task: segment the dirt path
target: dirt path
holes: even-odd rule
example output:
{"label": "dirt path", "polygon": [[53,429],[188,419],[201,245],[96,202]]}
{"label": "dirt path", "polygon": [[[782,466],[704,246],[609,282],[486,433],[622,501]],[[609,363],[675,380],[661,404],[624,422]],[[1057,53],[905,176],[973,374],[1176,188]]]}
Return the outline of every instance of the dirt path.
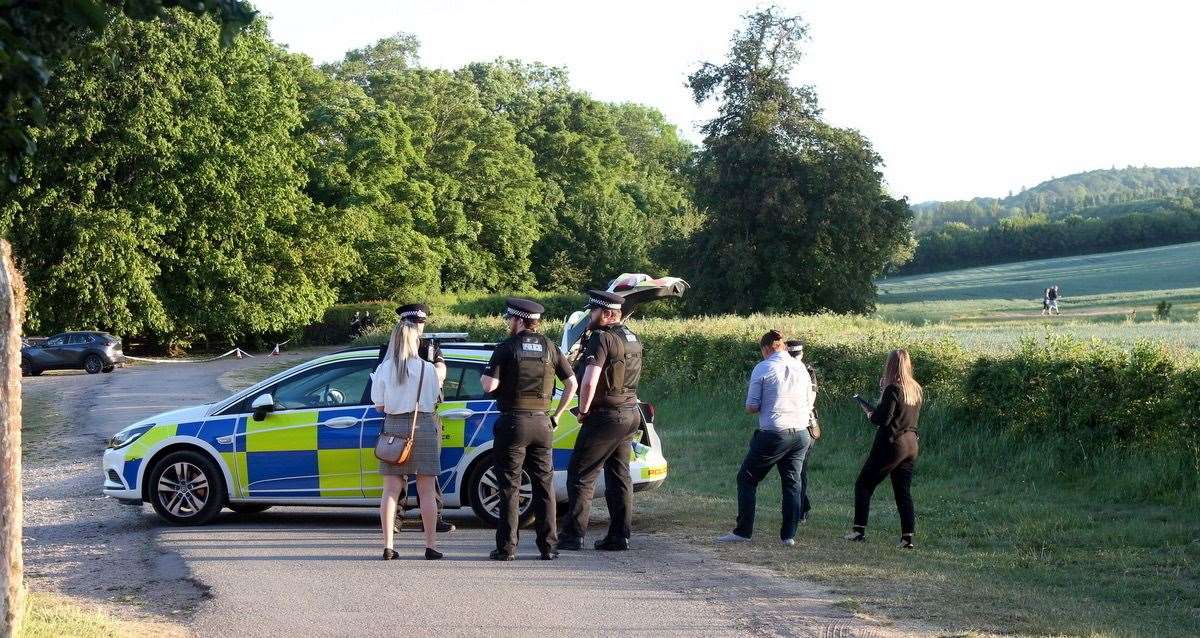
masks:
{"label": "dirt path", "polygon": [[25,394],[45,410],[59,410],[30,446],[26,469],[27,559],[32,585],[111,604],[122,604],[144,616],[177,620],[203,636],[527,635],[546,631],[562,635],[731,636],[888,636],[916,634],[852,615],[834,606],[834,596],[821,588],[779,577],[766,570],[723,562],[704,552],[660,536],[635,535],[635,549],[627,553],[567,552],[556,562],[536,561],[530,534],[523,535],[518,563],[497,563],[485,559],[494,535],[466,514],[449,514],[461,527],[441,541],[448,560],[434,563],[416,560],[420,540],[415,532],[404,532],[397,547],[408,561],[378,561],[379,534],[376,513],[369,509],[279,507],[255,516],[223,515],[205,528],[161,527],[149,508],[131,508],[100,497],[99,460],[104,438],[124,424],[168,408],[209,401],[225,394],[216,381],[221,375],[257,362],[234,362],[131,369],[108,376],[57,375],[31,380]]}

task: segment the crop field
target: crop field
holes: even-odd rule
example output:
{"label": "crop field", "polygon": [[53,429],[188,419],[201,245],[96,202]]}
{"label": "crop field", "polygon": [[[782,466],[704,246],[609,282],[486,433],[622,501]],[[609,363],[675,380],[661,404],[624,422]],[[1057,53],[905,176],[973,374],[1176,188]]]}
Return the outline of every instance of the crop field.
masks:
{"label": "crop field", "polygon": [[[1149,249],[1025,262],[888,279],[879,282],[880,296],[876,318],[891,324],[911,326],[917,333],[950,337],[969,347],[991,349],[1010,347],[1023,337],[1063,334],[1083,339],[1097,339],[1126,345],[1153,339],[1189,349],[1200,349],[1200,242]],[[1055,283],[1061,287],[1060,316],[1041,315],[1041,290]],[[1160,303],[1171,304],[1166,315],[1157,311]]]}

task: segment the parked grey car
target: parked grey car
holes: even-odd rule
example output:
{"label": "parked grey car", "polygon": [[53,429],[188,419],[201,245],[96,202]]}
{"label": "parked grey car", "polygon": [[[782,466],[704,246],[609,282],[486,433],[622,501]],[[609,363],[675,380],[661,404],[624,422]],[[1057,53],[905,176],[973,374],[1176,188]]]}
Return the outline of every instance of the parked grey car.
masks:
{"label": "parked grey car", "polygon": [[91,374],[111,372],[115,366],[125,361],[120,340],[106,332],[86,331],[62,333],[42,340],[29,339],[30,343],[21,347],[21,369],[23,375],[36,376],[46,370],[59,369],[82,369]]}

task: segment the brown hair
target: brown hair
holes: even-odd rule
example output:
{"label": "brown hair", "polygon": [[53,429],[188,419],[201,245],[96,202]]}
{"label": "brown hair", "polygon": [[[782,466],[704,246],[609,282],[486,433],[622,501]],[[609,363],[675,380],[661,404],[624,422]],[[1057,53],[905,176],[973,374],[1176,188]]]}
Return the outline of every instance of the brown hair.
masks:
{"label": "brown hair", "polygon": [[760,339],[760,347],[765,348],[778,348],[782,343],[784,339],[782,333],[777,330],[772,329],[763,335]]}
{"label": "brown hair", "polygon": [[526,330],[537,331],[538,327],[540,326],[541,320],[537,319],[521,318],[523,326]]}
{"label": "brown hair", "polygon": [[920,405],[923,401],[923,388],[914,378],[911,358],[907,350],[903,349],[891,350],[883,371],[883,377],[885,384],[896,384],[900,389],[901,398],[904,404],[911,406]]}

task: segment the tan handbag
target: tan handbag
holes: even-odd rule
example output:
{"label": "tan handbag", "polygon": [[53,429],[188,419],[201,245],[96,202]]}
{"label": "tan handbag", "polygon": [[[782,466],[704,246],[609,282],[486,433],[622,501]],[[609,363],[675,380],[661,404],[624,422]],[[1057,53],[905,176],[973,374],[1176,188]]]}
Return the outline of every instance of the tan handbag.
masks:
{"label": "tan handbag", "polygon": [[811,418],[810,423],[807,427],[809,433],[812,440],[815,441],[819,440],[821,437],[821,431],[819,423],[816,418]]}
{"label": "tan handbag", "polygon": [[402,464],[410,458],[414,446],[416,425],[419,414],[420,399],[423,386],[425,361],[421,360],[420,376],[416,401],[414,405],[413,414],[409,433],[407,439],[398,433],[385,433],[381,431],[377,438],[374,450],[375,457],[383,462],[394,464]]}

